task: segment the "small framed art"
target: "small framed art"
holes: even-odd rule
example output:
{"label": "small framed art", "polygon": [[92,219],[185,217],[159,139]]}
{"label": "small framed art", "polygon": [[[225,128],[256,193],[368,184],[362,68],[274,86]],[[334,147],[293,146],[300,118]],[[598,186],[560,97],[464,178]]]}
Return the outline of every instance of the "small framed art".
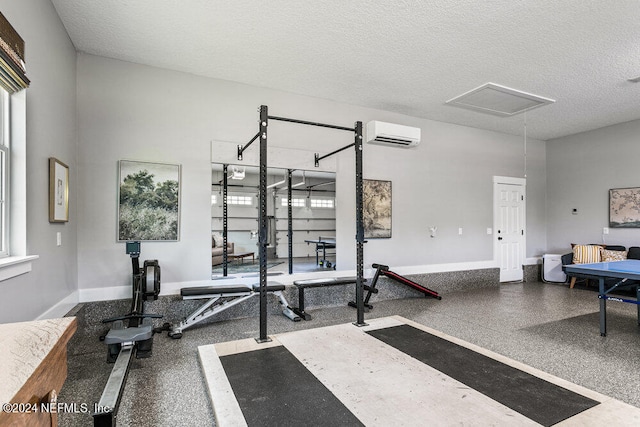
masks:
{"label": "small framed art", "polygon": [[69,170],[68,166],[59,160],[53,157],[49,159],[49,222],[69,222]]}

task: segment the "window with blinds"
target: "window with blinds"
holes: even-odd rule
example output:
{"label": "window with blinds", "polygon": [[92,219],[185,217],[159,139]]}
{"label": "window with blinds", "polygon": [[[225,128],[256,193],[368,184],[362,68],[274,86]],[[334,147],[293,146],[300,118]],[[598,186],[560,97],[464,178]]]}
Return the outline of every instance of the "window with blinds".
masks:
{"label": "window with blinds", "polygon": [[11,108],[11,95],[28,87],[30,82],[26,76],[25,55],[25,44],[23,40],[1,12],[0,15],[0,257],[9,256],[10,205],[11,153]]}

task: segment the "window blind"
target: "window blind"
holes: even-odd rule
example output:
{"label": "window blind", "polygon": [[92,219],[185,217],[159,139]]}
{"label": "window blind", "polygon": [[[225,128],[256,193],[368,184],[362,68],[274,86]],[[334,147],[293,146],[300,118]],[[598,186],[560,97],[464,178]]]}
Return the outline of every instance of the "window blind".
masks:
{"label": "window blind", "polygon": [[0,14],[0,85],[11,93],[16,92],[28,87],[30,82],[26,76],[25,59],[25,45],[24,41],[1,12]]}

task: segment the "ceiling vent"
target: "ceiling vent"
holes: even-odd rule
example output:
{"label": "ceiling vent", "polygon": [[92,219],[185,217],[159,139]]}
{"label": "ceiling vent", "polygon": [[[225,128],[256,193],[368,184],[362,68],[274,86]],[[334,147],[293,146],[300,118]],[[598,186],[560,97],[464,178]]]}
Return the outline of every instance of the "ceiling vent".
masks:
{"label": "ceiling vent", "polygon": [[412,127],[377,121],[372,121],[367,123],[366,128],[366,140],[368,143],[405,148],[414,147],[420,143],[421,129]]}
{"label": "ceiling vent", "polygon": [[492,83],[486,83],[486,84],[467,92],[446,102],[447,104],[476,111],[495,115],[505,117],[513,116],[535,108],[554,103],[555,100],[520,91],[510,88]]}

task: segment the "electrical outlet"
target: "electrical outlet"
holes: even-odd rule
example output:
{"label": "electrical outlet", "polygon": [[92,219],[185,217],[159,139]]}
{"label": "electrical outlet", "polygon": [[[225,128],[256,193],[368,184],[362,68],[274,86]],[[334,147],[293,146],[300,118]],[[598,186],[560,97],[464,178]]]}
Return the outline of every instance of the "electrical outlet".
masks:
{"label": "electrical outlet", "polygon": [[608,227],[604,227],[602,231],[604,235],[608,235],[609,233],[609,229]]}
{"label": "electrical outlet", "polygon": [[487,235],[491,235],[492,233],[492,228],[487,228],[486,231]]}
{"label": "electrical outlet", "polygon": [[459,228],[458,229],[458,235],[462,235],[463,233],[463,228],[461,227]]}

